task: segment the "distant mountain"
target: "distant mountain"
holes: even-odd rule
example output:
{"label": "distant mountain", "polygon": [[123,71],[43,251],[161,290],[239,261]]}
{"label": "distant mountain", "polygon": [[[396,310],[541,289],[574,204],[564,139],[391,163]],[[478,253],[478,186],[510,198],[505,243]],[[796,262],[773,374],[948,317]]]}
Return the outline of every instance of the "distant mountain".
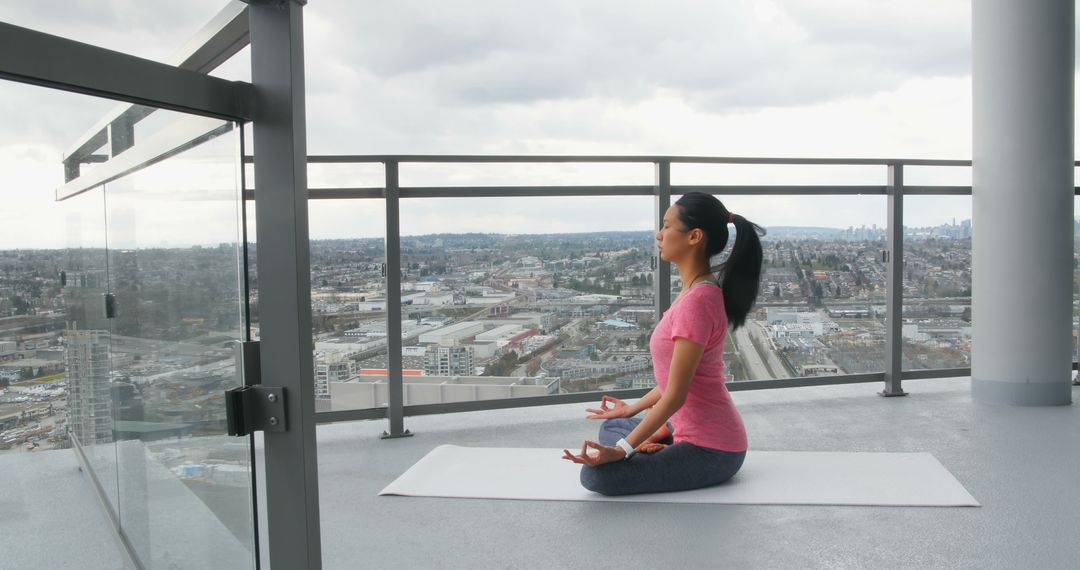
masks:
{"label": "distant mountain", "polygon": [[[653,238],[655,233],[651,230],[623,231],[574,232],[538,234],[466,233],[447,233],[408,235],[402,236],[403,240],[411,241],[420,240],[426,242],[441,240],[446,244],[467,242],[478,243],[494,243],[501,240],[538,240],[543,241],[565,239],[571,237],[581,239],[604,239],[608,240]],[[834,237],[848,230],[838,228],[803,226],[768,226],[766,229],[770,238],[781,237],[818,237],[827,238]],[[384,238],[361,238],[359,239],[311,239],[312,243],[326,245],[335,244],[341,246],[348,244],[368,244],[380,241]]]}

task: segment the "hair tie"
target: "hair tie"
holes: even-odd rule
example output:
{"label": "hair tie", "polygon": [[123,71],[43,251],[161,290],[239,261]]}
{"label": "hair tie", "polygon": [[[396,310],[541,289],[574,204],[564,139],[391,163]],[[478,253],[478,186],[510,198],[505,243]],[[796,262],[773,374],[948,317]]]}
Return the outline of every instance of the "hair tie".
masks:
{"label": "hair tie", "polygon": [[735,223],[735,214],[731,212],[729,212],[728,219],[728,223]]}

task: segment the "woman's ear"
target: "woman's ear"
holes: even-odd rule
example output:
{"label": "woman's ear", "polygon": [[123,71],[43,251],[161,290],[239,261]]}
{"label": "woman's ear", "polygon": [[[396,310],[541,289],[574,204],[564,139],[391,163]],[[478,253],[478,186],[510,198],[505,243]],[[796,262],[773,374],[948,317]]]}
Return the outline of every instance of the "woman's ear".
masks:
{"label": "woman's ear", "polygon": [[696,228],[691,231],[689,237],[690,244],[692,245],[696,244],[704,239],[704,233],[700,228]]}

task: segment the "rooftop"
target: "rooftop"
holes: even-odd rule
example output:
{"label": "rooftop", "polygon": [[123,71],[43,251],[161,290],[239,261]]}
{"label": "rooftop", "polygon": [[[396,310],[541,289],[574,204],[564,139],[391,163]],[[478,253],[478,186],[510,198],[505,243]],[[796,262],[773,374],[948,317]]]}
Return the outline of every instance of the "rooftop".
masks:
{"label": "rooftop", "polygon": [[[1034,408],[973,404],[968,378],[905,381],[906,398],[880,398],[878,383],[733,392],[747,425],[753,450],[930,452],[984,505],[980,508],[935,508],[701,505],[474,500],[377,496],[380,490],[437,445],[563,448],[592,436],[597,425],[584,419],[581,404],[411,417],[405,420],[414,437],[381,441],[384,420],[319,425],[318,436],[323,561],[326,568],[385,567],[543,567],[548,568],[669,566],[763,568],[917,567],[922,568],[1066,568],[1080,556],[1080,544],[1075,540],[1080,466],[1080,410],[1075,406]],[[0,511],[21,515],[0,518],[0,533],[6,537],[5,560],[11,567],[116,568],[123,561],[109,537],[102,511],[70,450],[0,456],[0,471],[10,483],[0,489]],[[62,548],[46,547],[50,529],[66,528]]]}

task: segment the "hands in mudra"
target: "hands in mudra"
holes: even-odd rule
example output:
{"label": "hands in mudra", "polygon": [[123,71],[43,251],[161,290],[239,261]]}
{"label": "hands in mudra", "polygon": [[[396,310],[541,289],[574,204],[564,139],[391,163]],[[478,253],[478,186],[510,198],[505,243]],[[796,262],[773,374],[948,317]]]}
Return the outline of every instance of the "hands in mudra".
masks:
{"label": "hands in mudra", "polygon": [[[629,408],[628,404],[617,398],[605,394],[602,398],[600,408],[588,408],[586,411],[590,413],[587,419],[608,419],[628,417]],[[607,406],[611,403],[611,407]]]}
{"label": "hands in mudra", "polygon": [[[574,455],[568,450],[564,449],[564,454],[562,458],[582,465],[596,466],[607,463],[622,461],[625,457],[625,452],[620,447],[611,447],[602,445],[596,442],[586,440],[583,445],[581,450],[580,455]],[[596,452],[588,452],[590,447]]]}
{"label": "hands in mudra", "polygon": [[[573,454],[564,448],[564,454],[562,458],[579,464],[594,466],[623,460],[626,453],[619,447],[602,445],[596,442],[586,440],[583,445],[579,456]],[[635,448],[638,453],[650,454],[658,452],[668,446],[664,444],[646,442]],[[589,451],[590,448],[596,452]]]}
{"label": "hands in mudra", "polygon": [[[579,464],[594,466],[623,460],[625,456],[623,449],[613,446],[605,446],[596,442],[585,440],[579,455],[575,455],[568,450],[564,449],[564,454],[562,458]],[[586,410],[590,414],[587,419],[608,419],[630,417],[628,404],[615,397],[603,395],[600,408],[590,408]],[[635,447],[636,452],[648,454],[659,452],[668,445],[647,441]]]}

